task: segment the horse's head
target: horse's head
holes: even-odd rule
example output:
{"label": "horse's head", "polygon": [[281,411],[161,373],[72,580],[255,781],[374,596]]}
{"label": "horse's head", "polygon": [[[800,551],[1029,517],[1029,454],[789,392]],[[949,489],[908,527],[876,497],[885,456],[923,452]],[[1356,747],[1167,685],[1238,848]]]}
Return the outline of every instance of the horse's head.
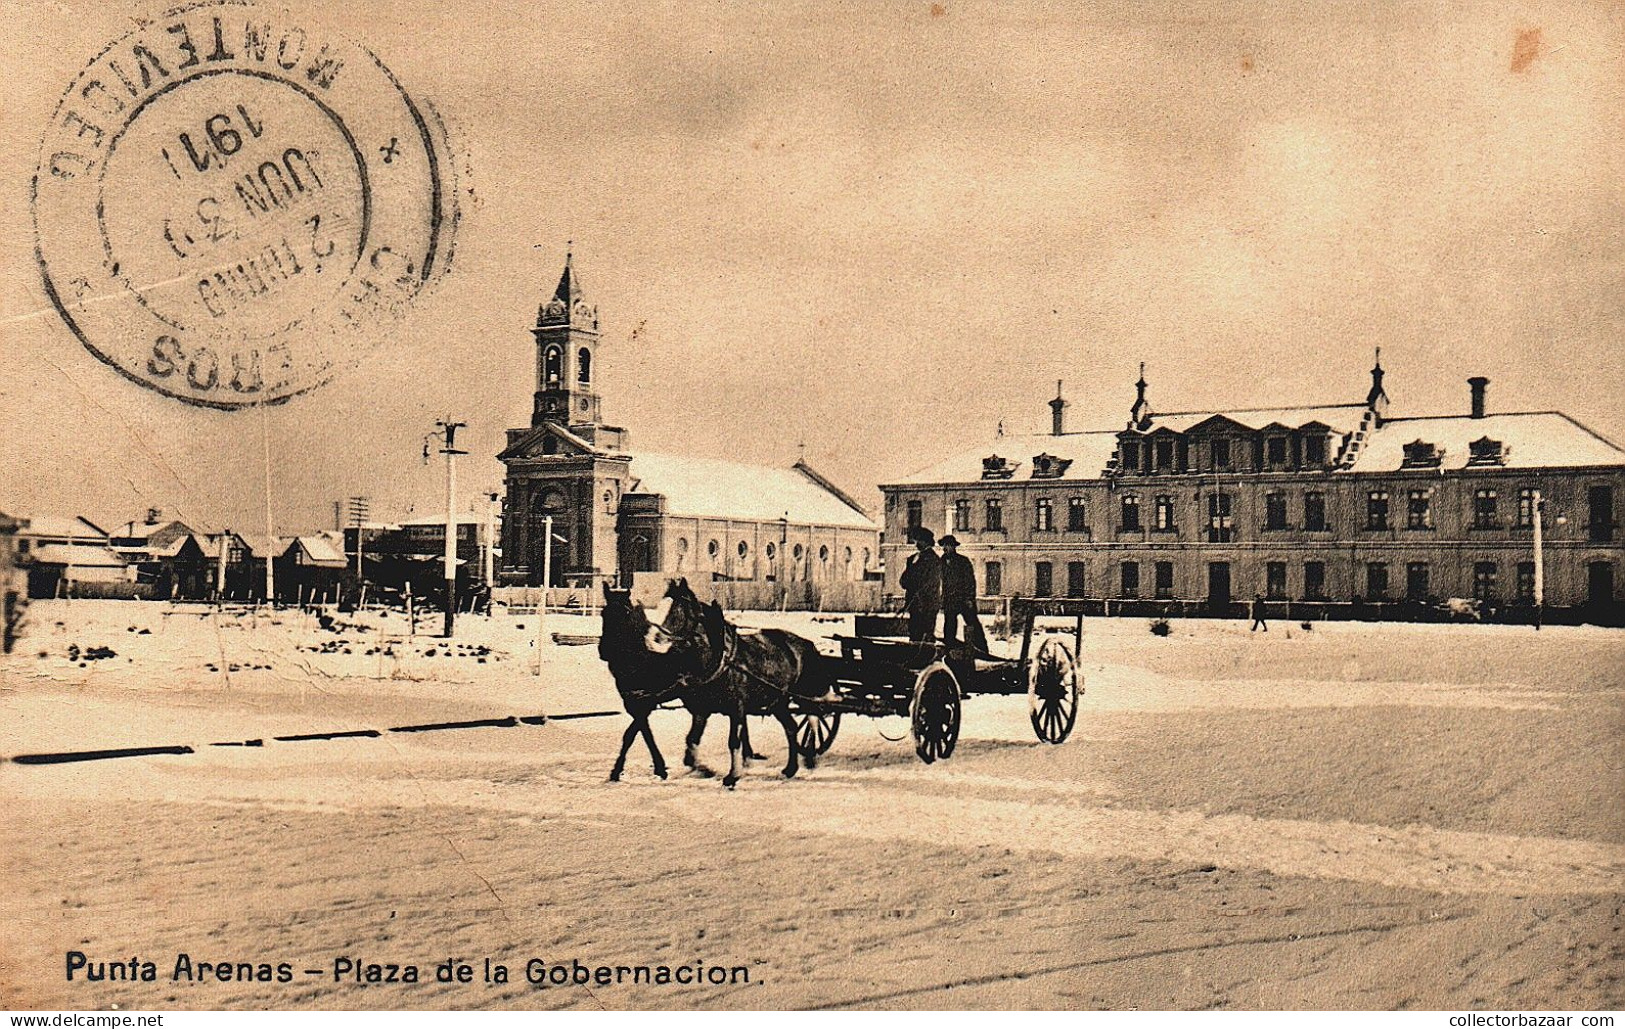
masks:
{"label": "horse's head", "polygon": [[623,658],[643,647],[649,624],[641,606],[632,602],[630,591],[613,589],[606,581],[603,585],[604,602],[602,613],[602,630],[599,642],[599,656],[608,663],[614,658]]}
{"label": "horse's head", "polygon": [[699,637],[705,635],[703,620],[703,605],[688,584],[685,577],[668,580],[668,586],[650,622],[645,645],[653,653],[668,654],[675,648],[686,650],[693,648]]}

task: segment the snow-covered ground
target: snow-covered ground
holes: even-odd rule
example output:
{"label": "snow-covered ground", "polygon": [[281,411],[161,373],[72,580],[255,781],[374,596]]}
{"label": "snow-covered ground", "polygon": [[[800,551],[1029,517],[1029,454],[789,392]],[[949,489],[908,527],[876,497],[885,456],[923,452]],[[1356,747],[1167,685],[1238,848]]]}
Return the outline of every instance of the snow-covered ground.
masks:
{"label": "snow-covered ground", "polygon": [[[846,720],[827,759],[789,783],[775,776],[785,745],[773,722],[753,721],[756,745],[770,754],[733,793],[698,775],[655,780],[640,742],[622,784],[605,783],[624,717],[298,742],[272,737],[478,719],[615,710],[619,703],[593,646],[537,645],[536,615],[463,618],[449,648],[428,617],[412,637],[401,614],[241,613],[143,602],[34,603],[26,636],[0,668],[0,756],[121,747],[190,745],[194,753],[55,765],[0,763],[0,850],[7,858],[0,1006],[506,1006],[1619,1007],[1622,910],[1625,886],[1625,633],[1594,628],[1274,623],[1265,635],[1240,622],[1176,621],[1165,639],[1137,619],[1087,621],[1080,663],[1088,684],[1075,735],[1057,748],[1033,740],[1023,698],[972,698],[954,758],[929,767],[915,759],[904,720]],[[749,986],[527,985],[522,968],[533,955],[551,963],[748,965]],[[294,983],[171,982],[177,951],[199,960],[291,962]],[[157,983],[65,981],[66,951],[105,961],[154,960]],[[427,984],[362,986],[331,981],[336,957],[419,966]],[[439,961],[490,957],[516,970],[509,984],[433,982]],[[852,630],[850,621],[745,612],[741,624],[785,626],[813,638]],[[685,715],[657,713],[654,731],[679,770]],[[595,618],[551,614],[545,631],[591,637]],[[709,764],[726,762],[720,721],[703,747]]]}

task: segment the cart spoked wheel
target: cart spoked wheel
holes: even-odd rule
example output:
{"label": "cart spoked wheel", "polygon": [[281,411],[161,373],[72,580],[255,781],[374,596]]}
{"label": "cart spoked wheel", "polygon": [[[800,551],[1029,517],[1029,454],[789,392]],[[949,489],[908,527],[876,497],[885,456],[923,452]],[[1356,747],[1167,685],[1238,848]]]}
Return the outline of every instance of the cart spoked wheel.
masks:
{"label": "cart spoked wheel", "polygon": [[797,715],[797,743],[803,754],[808,754],[816,757],[825,754],[833,743],[840,725],[841,715],[839,711],[822,713],[806,713]]}
{"label": "cart spoked wheel", "polygon": [[917,755],[926,763],[951,757],[958,739],[961,715],[961,697],[958,682],[950,669],[939,661],[922,670],[917,677],[911,712],[911,725]]}
{"label": "cart spoked wheel", "polygon": [[1038,740],[1057,745],[1067,739],[1075,725],[1081,688],[1081,675],[1077,670],[1071,649],[1064,639],[1052,636],[1045,639],[1032,663],[1028,694],[1031,723]]}

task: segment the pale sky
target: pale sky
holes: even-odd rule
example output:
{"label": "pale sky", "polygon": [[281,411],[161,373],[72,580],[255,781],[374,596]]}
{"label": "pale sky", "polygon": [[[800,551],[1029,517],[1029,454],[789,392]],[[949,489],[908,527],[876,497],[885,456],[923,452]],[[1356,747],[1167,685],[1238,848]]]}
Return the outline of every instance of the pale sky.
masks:
{"label": "pale sky", "polygon": [[[888,4],[287,3],[298,18],[340,25],[442,114],[472,181],[450,275],[353,368],[325,387],[268,412],[278,532],[328,527],[334,498],[367,493],[383,517],[443,510],[441,465],[420,463],[422,438],[444,414],[470,423],[460,478],[468,496],[499,484],[502,430],[528,424],[535,373],[531,324],[558,277],[567,239],[605,333],[596,371],[608,421],[628,427],[635,448],[785,465],[798,453],[878,508],[874,486],[991,436],[1001,418],[1014,431],[1046,428],[1056,379],[1065,379],[1072,428],[1113,428],[1125,419],[1142,359],[1158,410],[1360,401],[1375,345],[1382,347],[1393,414],[1466,413],[1468,375],[1490,376],[1490,410],[1561,409],[1618,442],[1625,434],[1625,6],[1617,4],[983,4]],[[0,510],[85,515],[109,528],[156,506],[201,528],[264,531],[260,414],[196,409],[136,387],[87,353],[46,301],[35,262],[27,183],[56,100],[92,55],[165,4],[5,3],[0,166],[0,397]]]}

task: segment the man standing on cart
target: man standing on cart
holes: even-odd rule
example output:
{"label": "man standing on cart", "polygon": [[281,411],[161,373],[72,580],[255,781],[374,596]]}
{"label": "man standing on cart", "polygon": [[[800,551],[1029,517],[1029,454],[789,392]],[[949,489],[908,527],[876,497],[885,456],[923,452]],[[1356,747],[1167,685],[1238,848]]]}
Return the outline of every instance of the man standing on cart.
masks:
{"label": "man standing on cart", "polygon": [[905,609],[908,615],[909,639],[916,641],[928,641],[934,638],[936,622],[942,599],[942,574],[941,561],[933,548],[935,541],[934,535],[929,529],[918,527],[911,530],[911,539],[918,551],[910,556],[900,578],[900,583],[906,594]]}
{"label": "man standing on cart", "polygon": [[978,653],[986,653],[987,642],[978,618],[976,603],[977,595],[974,567],[969,559],[958,553],[958,542],[955,536],[945,535],[940,541],[942,552],[941,562],[943,630],[943,641],[950,646],[958,642],[958,623],[963,619],[965,631],[965,642]]}

